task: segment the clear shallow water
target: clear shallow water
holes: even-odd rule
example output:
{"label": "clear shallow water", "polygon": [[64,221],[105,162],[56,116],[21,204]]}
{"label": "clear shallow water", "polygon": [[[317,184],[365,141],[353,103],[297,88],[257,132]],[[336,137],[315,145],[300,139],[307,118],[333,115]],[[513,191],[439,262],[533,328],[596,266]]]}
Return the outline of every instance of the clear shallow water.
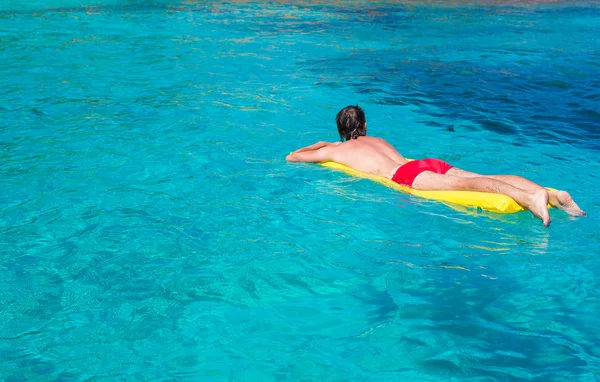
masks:
{"label": "clear shallow water", "polygon": [[[470,3],[433,5],[383,3],[323,5],[109,2],[83,8],[73,2],[4,2],[1,14],[0,138],[2,162],[0,173],[0,378],[9,380],[160,379],[185,380],[570,380],[595,381],[600,367],[599,272],[599,177],[599,7],[593,3],[475,5]],[[318,166],[285,163],[284,156],[293,149],[320,140],[337,140],[333,118],[341,107],[357,103],[366,108],[370,134],[383,136],[410,157],[437,156],[475,172],[518,173],[546,185],[569,190],[590,216],[578,220],[552,210],[553,225],[547,230],[527,213],[505,216],[463,211],[401,194],[365,180],[352,179]]]}

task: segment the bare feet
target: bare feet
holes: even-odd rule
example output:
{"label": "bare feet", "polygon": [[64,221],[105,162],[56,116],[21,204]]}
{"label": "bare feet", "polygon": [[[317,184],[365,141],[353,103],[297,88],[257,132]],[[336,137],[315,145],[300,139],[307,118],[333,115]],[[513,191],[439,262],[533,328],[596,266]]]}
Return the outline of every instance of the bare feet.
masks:
{"label": "bare feet", "polygon": [[549,194],[547,190],[543,189],[540,189],[530,194],[530,199],[527,208],[538,218],[542,219],[544,226],[548,227],[551,222],[549,215],[548,208]]}
{"label": "bare feet", "polygon": [[553,206],[566,212],[572,216],[586,216],[585,211],[581,210],[568,193],[564,191],[549,191],[549,203]]}

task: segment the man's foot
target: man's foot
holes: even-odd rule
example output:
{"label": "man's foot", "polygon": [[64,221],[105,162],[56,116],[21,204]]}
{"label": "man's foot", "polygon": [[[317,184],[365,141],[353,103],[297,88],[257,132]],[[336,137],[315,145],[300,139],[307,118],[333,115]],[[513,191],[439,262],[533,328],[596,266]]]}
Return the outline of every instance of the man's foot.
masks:
{"label": "man's foot", "polygon": [[542,220],[545,227],[548,227],[551,222],[549,215],[548,209],[549,193],[545,189],[541,189],[530,194],[531,198],[527,206],[527,207],[534,215]]}
{"label": "man's foot", "polygon": [[572,199],[568,192],[562,191],[549,191],[549,201],[551,205],[566,212],[572,216],[587,216],[586,212],[580,209],[578,205]]}

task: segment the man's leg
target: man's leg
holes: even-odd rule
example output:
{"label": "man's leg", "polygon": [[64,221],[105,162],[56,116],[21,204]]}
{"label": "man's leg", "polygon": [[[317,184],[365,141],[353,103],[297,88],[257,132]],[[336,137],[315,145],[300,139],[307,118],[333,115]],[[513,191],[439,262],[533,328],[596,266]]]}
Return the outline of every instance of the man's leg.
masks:
{"label": "man's leg", "polygon": [[[534,192],[545,188],[540,185],[520,176],[512,175],[482,175],[456,168],[452,168],[446,173],[449,175],[459,176],[472,178],[473,177],[485,177],[495,179],[509,184],[527,192]],[[564,191],[560,191],[548,190],[549,196],[549,203],[554,207],[563,210],[573,216],[582,216],[587,215],[573,200],[568,192]]]}
{"label": "man's leg", "polygon": [[418,190],[459,191],[475,191],[502,194],[510,197],[523,207],[531,211],[534,215],[542,220],[544,225],[547,226],[552,222],[549,216],[547,205],[549,200],[549,195],[547,190],[541,187],[534,191],[528,191],[515,187],[508,183],[488,177],[466,177],[447,174],[439,174],[429,171],[424,171],[415,178],[412,187]]}

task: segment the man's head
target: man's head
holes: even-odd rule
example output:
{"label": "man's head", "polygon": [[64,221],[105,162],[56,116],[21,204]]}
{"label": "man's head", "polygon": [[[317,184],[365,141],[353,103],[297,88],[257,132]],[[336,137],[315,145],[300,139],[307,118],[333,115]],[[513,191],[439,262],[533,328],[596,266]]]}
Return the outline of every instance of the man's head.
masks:
{"label": "man's head", "polygon": [[342,141],[346,140],[355,139],[361,136],[366,136],[366,120],[364,111],[358,106],[347,106],[338,113],[336,117],[336,121],[339,134]]}

